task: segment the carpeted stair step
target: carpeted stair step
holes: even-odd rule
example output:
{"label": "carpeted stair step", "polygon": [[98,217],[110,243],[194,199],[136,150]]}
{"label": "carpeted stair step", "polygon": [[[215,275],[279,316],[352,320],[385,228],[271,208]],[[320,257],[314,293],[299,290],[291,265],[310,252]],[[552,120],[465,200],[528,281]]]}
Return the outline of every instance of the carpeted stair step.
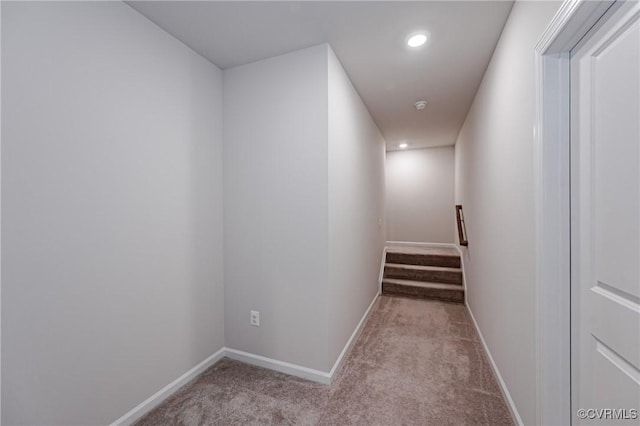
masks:
{"label": "carpeted stair step", "polygon": [[457,284],[462,285],[462,271],[458,268],[427,266],[399,264],[385,263],[384,276],[386,278],[438,283]]}
{"label": "carpeted stair step", "polygon": [[464,289],[462,285],[422,282],[407,280],[384,278],[382,284],[382,294],[387,295],[439,300],[449,302],[464,303]]}
{"label": "carpeted stair step", "polygon": [[399,264],[404,264],[426,266],[431,266],[457,268],[461,268],[461,260],[458,254],[421,253],[416,252],[388,251],[386,255],[386,263]]}

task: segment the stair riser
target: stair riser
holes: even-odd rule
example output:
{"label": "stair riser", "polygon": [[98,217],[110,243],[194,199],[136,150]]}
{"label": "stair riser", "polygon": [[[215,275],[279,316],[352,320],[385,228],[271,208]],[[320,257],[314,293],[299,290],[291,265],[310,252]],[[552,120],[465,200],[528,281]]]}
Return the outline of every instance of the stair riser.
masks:
{"label": "stair riser", "polygon": [[401,268],[385,266],[384,273],[384,278],[402,279],[416,281],[431,282],[453,284],[462,284],[462,273],[459,271],[434,271],[415,269]]}
{"label": "stair riser", "polygon": [[386,253],[386,263],[405,264],[411,265],[430,266],[447,267],[460,268],[461,264],[460,256],[434,255],[400,253]]}
{"label": "stair riser", "polygon": [[383,282],[383,295],[398,296],[445,301],[447,302],[464,303],[464,290],[457,290],[420,288],[386,283]]}

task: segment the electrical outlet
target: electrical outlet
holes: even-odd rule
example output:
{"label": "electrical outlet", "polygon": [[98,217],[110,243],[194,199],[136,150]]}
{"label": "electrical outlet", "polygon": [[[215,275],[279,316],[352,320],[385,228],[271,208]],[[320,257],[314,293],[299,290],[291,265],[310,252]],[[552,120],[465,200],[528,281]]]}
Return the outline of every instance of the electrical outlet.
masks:
{"label": "electrical outlet", "polygon": [[260,312],[258,311],[250,311],[250,325],[258,327],[260,326]]}

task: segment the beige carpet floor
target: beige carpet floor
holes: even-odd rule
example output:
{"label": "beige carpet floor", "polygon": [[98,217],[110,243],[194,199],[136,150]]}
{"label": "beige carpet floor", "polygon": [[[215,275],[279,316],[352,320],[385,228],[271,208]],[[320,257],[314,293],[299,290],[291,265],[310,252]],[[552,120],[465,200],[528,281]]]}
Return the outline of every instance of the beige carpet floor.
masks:
{"label": "beige carpet floor", "polygon": [[459,304],[381,296],[378,301],[364,329],[332,385],[323,385],[224,358],[183,388],[138,422],[137,426],[158,425],[466,425],[512,425],[513,421],[489,365],[465,307]]}

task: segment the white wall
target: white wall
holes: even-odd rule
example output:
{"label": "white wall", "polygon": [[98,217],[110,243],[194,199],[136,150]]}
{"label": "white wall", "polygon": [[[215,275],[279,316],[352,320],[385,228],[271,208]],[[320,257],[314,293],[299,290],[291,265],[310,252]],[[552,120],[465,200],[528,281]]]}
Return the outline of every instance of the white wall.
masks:
{"label": "white wall", "polygon": [[[327,302],[328,298],[328,127],[328,113],[327,46],[321,45],[224,71],[224,170],[225,324],[227,347],[328,372],[329,362],[326,349],[328,336]],[[261,327],[254,327],[249,324],[250,309],[261,312]]]}
{"label": "white wall", "polygon": [[121,2],[2,2],[2,420],[3,424],[108,424],[224,346],[222,268],[221,71]]}
{"label": "white wall", "polygon": [[[228,347],[322,371],[329,372],[377,291],[377,281],[384,240],[383,228],[384,202],[384,140],[330,47],[325,44],[224,71],[224,113],[225,309],[225,328]],[[252,327],[249,323],[250,310],[261,311],[261,327]]]}
{"label": "white wall", "polygon": [[468,304],[474,315],[521,418],[526,425],[535,423],[536,390],[534,332],[534,261],[533,127],[535,101],[534,82],[534,46],[559,6],[559,2],[516,2],[472,106],[458,138],[455,151],[456,168],[456,202],[463,204],[469,243],[468,249],[464,249]]}
{"label": "white wall", "polygon": [[328,48],[329,149],[329,281],[330,285],[329,306],[329,355],[332,362],[336,360],[378,290],[378,277],[384,242],[384,163],[385,141],[331,48]]}
{"label": "white wall", "polygon": [[386,185],[387,241],[454,243],[455,210],[454,195],[454,146],[399,151],[389,151],[386,155]]}

